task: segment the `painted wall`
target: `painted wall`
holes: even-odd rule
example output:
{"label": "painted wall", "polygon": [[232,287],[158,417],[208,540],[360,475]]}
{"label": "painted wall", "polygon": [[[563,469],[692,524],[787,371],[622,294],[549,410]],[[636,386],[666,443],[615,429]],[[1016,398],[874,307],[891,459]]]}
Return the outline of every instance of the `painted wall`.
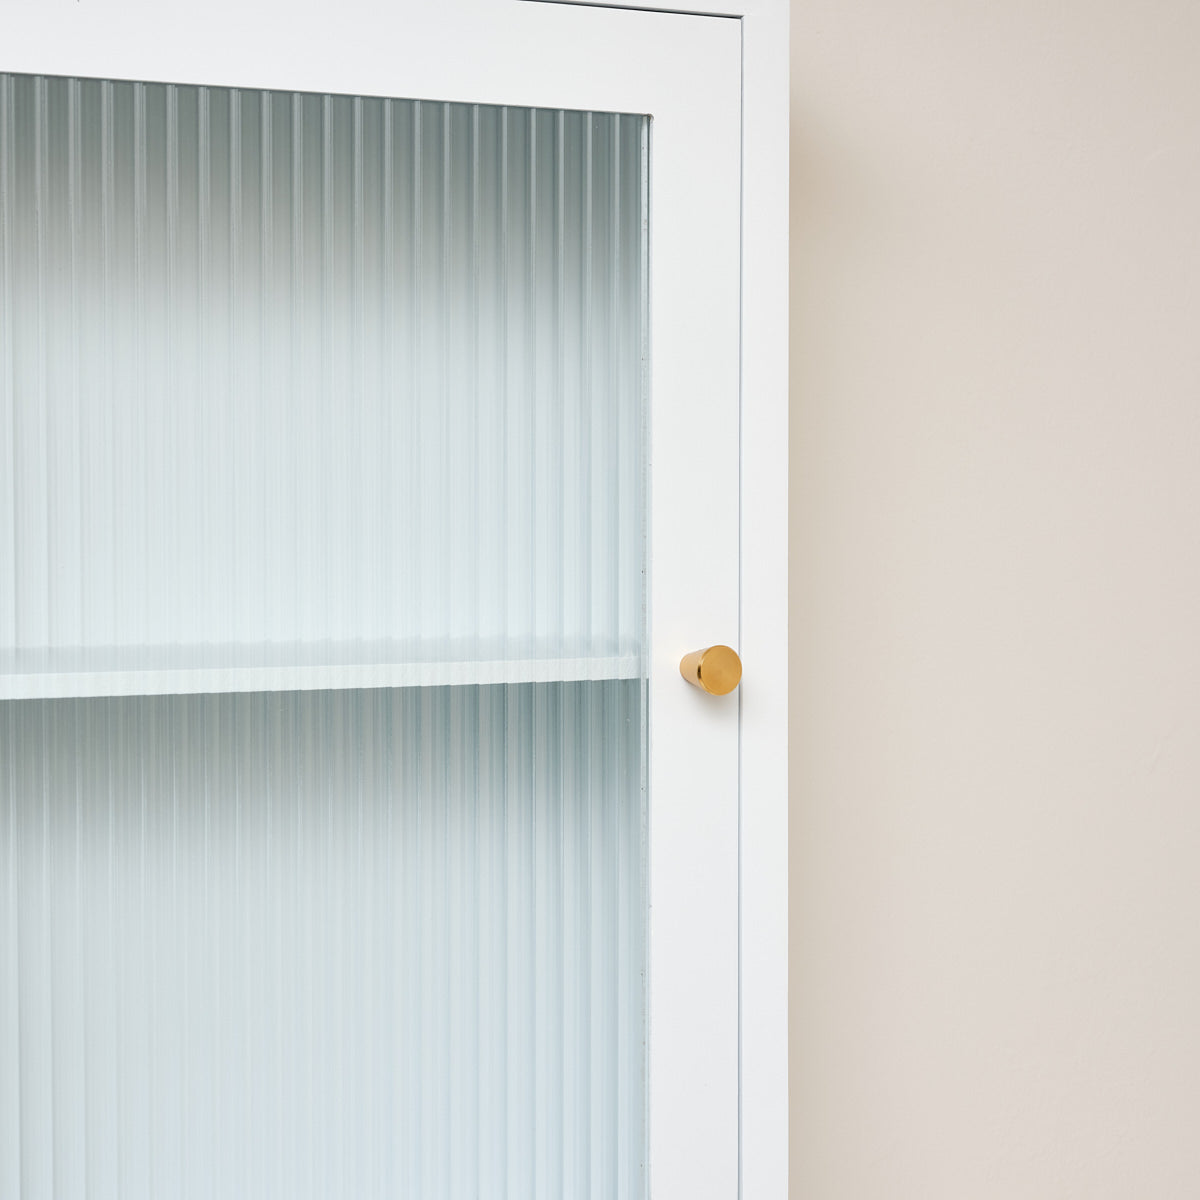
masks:
{"label": "painted wall", "polygon": [[1200,7],[1190,0],[804,0],[793,5],[793,435],[792,1197],[861,1200],[1200,1196]]}

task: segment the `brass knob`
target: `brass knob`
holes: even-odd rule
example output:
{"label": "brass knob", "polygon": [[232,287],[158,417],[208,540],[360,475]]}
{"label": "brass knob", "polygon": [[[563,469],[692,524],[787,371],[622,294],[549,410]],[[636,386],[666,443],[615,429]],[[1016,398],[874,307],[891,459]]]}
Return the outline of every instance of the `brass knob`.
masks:
{"label": "brass knob", "polygon": [[730,646],[716,645],[685,654],[680,662],[680,673],[687,682],[707,693],[715,695],[724,695],[733,691],[741,680],[742,665],[738,655]]}

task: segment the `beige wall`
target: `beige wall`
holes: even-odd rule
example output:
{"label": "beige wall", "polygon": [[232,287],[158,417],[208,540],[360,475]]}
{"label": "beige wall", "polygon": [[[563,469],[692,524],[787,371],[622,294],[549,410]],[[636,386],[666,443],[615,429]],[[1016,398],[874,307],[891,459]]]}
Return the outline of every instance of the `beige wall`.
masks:
{"label": "beige wall", "polygon": [[792,1196],[806,1200],[979,1200],[990,1197],[1200,1197],[1200,6],[1192,0],[804,0],[793,5],[793,418]]}

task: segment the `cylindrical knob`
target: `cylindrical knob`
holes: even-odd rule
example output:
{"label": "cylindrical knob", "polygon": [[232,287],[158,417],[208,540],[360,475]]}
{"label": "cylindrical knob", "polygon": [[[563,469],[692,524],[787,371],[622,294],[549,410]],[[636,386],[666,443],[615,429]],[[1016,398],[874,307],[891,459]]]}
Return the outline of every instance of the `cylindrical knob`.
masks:
{"label": "cylindrical knob", "polygon": [[685,654],[680,663],[680,673],[684,679],[706,693],[717,695],[726,695],[736,688],[741,678],[742,666],[738,655],[730,646],[717,645]]}

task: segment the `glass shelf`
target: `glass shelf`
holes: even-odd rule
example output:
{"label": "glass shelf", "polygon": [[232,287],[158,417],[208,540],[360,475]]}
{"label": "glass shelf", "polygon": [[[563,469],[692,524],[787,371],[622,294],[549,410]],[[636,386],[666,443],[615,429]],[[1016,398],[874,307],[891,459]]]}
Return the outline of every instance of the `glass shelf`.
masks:
{"label": "glass shelf", "polygon": [[633,679],[641,674],[641,658],[636,651],[597,652],[581,646],[568,654],[549,646],[422,645],[394,642],[281,645],[238,645],[173,648],[126,647],[0,652],[0,700],[238,692],[327,690]]}

